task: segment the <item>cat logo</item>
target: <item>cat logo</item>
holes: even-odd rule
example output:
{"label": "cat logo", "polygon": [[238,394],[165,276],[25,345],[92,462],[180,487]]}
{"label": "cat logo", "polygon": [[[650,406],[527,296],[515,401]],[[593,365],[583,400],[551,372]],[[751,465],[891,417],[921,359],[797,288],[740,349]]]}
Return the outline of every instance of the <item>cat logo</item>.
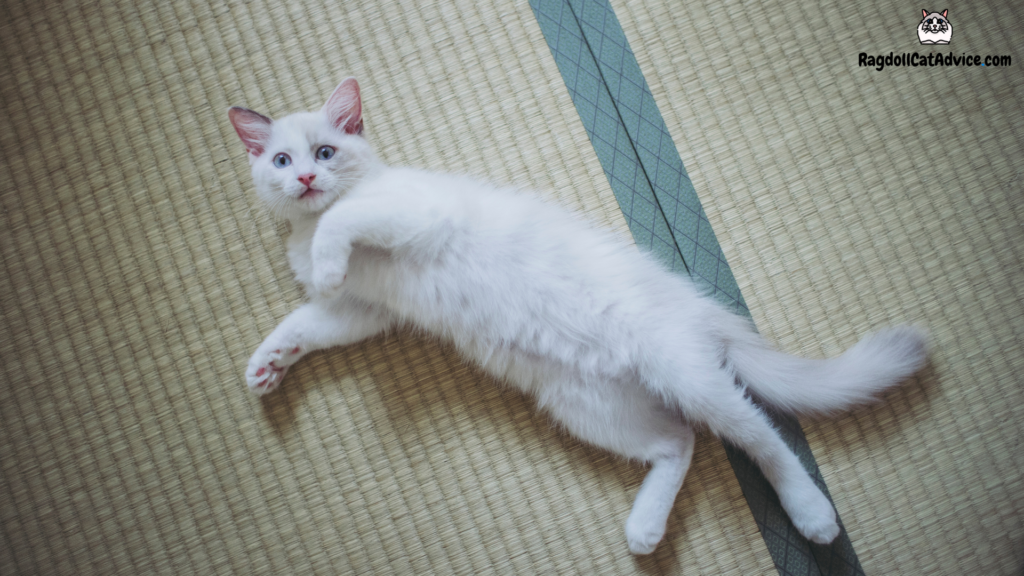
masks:
{"label": "cat logo", "polygon": [[941,13],[935,12],[930,13],[923,9],[923,18],[917,28],[917,33],[921,44],[926,45],[948,45],[952,35],[952,27],[947,18],[948,9]]}

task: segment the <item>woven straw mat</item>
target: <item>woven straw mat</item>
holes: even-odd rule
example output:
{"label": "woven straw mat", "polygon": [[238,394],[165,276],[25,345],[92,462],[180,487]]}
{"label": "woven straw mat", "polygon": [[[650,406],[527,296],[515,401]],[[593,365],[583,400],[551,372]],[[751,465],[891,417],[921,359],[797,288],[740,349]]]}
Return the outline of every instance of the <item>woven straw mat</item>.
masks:
{"label": "woven straw mat", "polygon": [[[229,105],[244,105],[274,116],[317,107],[347,74],[361,79],[368,134],[388,162],[474,174],[536,188],[626,236],[624,221],[527,2],[378,0],[55,2],[12,0],[0,7],[0,314],[0,522],[0,574],[553,574],[772,574],[772,563],[717,439],[703,437],[660,548],[650,557],[629,556],[621,529],[645,470],[560,434],[529,401],[462,363],[449,346],[405,331],[309,356],[292,369],[282,390],[260,399],[246,392],[242,376],[250,352],[303,297],[285,262],[285,228],[256,205],[243,149],[224,114]],[[1008,69],[858,69],[859,50],[911,50],[917,8],[886,1],[814,6],[789,0],[676,3],[615,1],[616,10],[761,332],[788,351],[813,356],[834,355],[872,329],[907,320],[930,327],[934,352],[928,368],[872,406],[803,425],[865,569],[869,574],[1011,574],[1020,571],[1024,546],[1023,353],[1024,84],[1018,62]],[[1020,56],[1021,11],[1007,1],[949,6],[961,51]],[[853,18],[865,28],[833,25]]]}

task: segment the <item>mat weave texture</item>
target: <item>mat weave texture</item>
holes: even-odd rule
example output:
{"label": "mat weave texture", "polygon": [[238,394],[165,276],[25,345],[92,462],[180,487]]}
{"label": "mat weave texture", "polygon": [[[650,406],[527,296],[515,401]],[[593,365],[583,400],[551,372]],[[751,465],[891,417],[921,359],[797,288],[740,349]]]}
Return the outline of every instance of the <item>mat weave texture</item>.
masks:
{"label": "mat weave texture", "polygon": [[[440,343],[405,332],[309,356],[291,370],[282,390],[259,400],[247,393],[242,376],[250,352],[303,297],[288,269],[282,243],[287,230],[256,207],[244,154],[224,111],[241,104],[271,115],[318,107],[341,78],[355,74],[363,85],[367,130],[382,156],[392,163],[470,173],[536,188],[628,237],[625,221],[528,3],[452,1],[99,2],[5,2],[0,9],[0,380],[0,574],[549,574],[772,574],[775,570],[718,440],[702,438],[661,547],[650,557],[634,558],[626,550],[621,529],[644,471],[560,434],[522,396],[499,388]],[[935,351],[930,367],[875,405],[833,419],[804,421],[804,430],[867,574],[1019,574],[1024,548],[1024,293],[1024,83],[1017,64],[1005,70],[858,69],[856,51],[912,50],[914,17],[894,2],[869,1],[856,7],[865,31],[833,26],[835,6],[727,0],[713,3],[611,2],[760,331],[786,350],[816,356],[835,354],[871,329],[904,320],[931,328]],[[1021,13],[1009,1],[949,6],[961,51],[1019,56]]]}

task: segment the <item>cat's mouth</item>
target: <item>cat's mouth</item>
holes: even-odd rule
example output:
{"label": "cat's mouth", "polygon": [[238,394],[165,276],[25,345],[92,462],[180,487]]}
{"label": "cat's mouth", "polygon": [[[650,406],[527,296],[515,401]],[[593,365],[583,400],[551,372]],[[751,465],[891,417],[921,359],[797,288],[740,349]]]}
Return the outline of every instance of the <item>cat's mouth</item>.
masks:
{"label": "cat's mouth", "polygon": [[305,200],[312,199],[317,197],[323,193],[323,191],[318,189],[312,188],[308,188],[300,194],[299,198]]}

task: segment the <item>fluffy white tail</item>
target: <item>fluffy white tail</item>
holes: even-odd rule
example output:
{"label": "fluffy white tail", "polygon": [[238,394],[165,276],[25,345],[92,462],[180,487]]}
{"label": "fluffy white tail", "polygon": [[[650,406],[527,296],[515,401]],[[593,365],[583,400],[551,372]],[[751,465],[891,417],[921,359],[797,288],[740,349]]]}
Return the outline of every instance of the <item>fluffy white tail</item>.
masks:
{"label": "fluffy white tail", "polygon": [[867,336],[840,356],[832,359],[806,359],[774,350],[757,334],[748,328],[729,323],[732,329],[726,331],[726,359],[743,383],[758,397],[774,407],[787,412],[804,414],[833,412],[870,401],[875,394],[909,377],[925,364],[927,353],[926,333],[921,329],[906,325],[887,329]]}

